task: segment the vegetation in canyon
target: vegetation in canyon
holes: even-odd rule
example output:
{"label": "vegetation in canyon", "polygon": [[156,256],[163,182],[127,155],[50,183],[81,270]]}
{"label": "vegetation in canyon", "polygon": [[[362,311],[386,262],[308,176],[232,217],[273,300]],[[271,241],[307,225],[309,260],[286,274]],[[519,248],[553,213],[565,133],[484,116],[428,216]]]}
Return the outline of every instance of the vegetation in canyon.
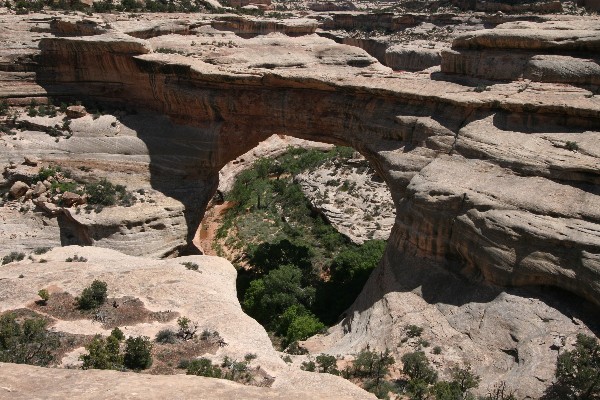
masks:
{"label": "vegetation in canyon", "polygon": [[360,292],[370,273],[381,259],[385,245],[384,241],[368,241],[361,246],[353,244],[330,225],[318,211],[314,210],[294,178],[297,174],[326,163],[335,170],[353,156],[353,148],[337,147],[329,151],[292,149],[276,159],[258,159],[250,169],[241,173],[227,199],[234,204],[229,208],[217,233],[217,252],[224,255],[224,247],[238,252],[237,264],[239,269],[238,293],[245,311],[256,319],[279,338],[284,348],[324,330],[326,326],[334,323]]}

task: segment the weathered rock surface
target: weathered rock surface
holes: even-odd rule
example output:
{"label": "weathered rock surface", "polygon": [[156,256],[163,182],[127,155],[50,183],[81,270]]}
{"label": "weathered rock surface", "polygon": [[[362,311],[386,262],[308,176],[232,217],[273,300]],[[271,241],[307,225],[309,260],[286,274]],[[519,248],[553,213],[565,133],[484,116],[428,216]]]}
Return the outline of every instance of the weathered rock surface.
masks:
{"label": "weathered rock surface", "polygon": [[334,165],[330,163],[326,163],[310,173],[303,173],[294,178],[300,183],[303,192],[314,208],[320,211],[336,230],[346,236],[354,243],[361,244],[368,240],[387,240],[395,220],[393,200],[385,183],[370,169],[366,160],[361,158],[349,160],[348,165]]}
{"label": "weathered rock surface", "polygon": [[569,23],[557,21],[540,23],[520,22],[501,24],[495,29],[478,31],[460,36],[454,39],[451,50],[443,51],[441,72],[462,74],[496,80],[507,80],[526,79],[534,81],[595,85],[600,85],[600,69],[597,56],[600,45],[600,29],[597,24],[586,20]]}
{"label": "weathered rock surface", "polygon": [[[197,256],[166,260],[130,257],[112,250],[95,247],[68,246],[54,249],[40,256],[34,256],[34,261],[27,260],[3,266],[0,272],[0,312],[26,307],[36,300],[38,288],[48,288],[50,292],[68,292],[75,296],[95,278],[107,282],[109,297],[133,296],[140,299],[148,309],[156,311],[171,310],[189,318],[202,328],[217,331],[228,345],[220,348],[214,356],[215,361],[227,356],[233,359],[243,359],[248,352],[257,354],[253,367],[260,366],[276,379],[271,389],[247,387],[225,381],[179,376],[154,376],[102,371],[72,371],[0,364],[2,398],[17,399],[40,396],[46,398],[79,398],[96,399],[116,396],[162,398],[167,391],[173,394],[174,386],[179,384],[176,396],[188,397],[184,393],[215,390],[209,398],[231,398],[245,392],[251,398],[275,398],[294,391],[301,398],[330,398],[333,389],[334,398],[360,399],[373,397],[346,380],[327,374],[309,373],[289,368],[274,350],[263,327],[243,313],[236,297],[235,283],[236,271],[226,260],[217,257]],[[96,324],[56,320],[53,325],[57,331],[76,333],[109,335],[109,331]],[[154,337],[158,331],[167,327],[174,328],[174,321],[167,323],[144,323],[120,327],[126,335]],[[190,261],[199,264],[198,271],[187,270],[181,263]],[[88,262],[64,262],[75,254],[85,257]],[[68,384],[57,383],[55,379],[68,380]],[[41,257],[47,261],[39,264]]]}

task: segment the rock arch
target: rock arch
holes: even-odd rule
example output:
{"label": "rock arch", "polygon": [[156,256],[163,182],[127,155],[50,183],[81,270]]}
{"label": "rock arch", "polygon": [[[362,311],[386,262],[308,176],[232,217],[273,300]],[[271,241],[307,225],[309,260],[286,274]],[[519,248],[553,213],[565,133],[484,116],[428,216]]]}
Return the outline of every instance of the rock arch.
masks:
{"label": "rock arch", "polygon": [[[548,285],[566,289],[600,305],[600,207],[597,132],[600,128],[600,104],[576,91],[566,93],[550,87],[543,98],[519,90],[519,83],[499,84],[497,89],[481,93],[442,75],[400,77],[378,67],[365,53],[336,45],[325,47],[312,43],[307,57],[311,57],[312,69],[241,69],[218,60],[211,63],[179,55],[153,53],[149,42],[113,32],[97,36],[42,39],[37,81],[53,96],[68,95],[145,107],[169,116],[175,123],[191,126],[188,136],[170,137],[166,131],[160,141],[147,141],[152,162],[163,170],[154,172],[153,179],[166,186],[169,195],[185,197],[185,186],[204,181],[210,195],[216,188],[216,174],[221,167],[272,134],[286,134],[305,139],[352,146],[368,158],[390,187],[397,211],[396,223],[388,244],[391,249],[446,266],[476,280],[502,286]],[[187,201],[190,239],[198,223],[197,211],[202,211],[210,196]],[[170,167],[184,177],[183,189],[167,176]],[[564,143],[574,137],[581,149],[577,154],[564,148]],[[173,152],[186,148],[185,158]]]}

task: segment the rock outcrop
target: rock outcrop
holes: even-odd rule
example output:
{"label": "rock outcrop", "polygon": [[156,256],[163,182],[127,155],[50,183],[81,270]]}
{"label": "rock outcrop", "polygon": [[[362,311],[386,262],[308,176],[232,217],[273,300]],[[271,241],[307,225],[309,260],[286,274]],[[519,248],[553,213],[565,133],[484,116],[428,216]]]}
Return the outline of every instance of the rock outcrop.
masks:
{"label": "rock outcrop", "polygon": [[462,74],[494,80],[506,80],[525,79],[533,81],[563,83],[575,85],[600,85],[600,69],[598,57],[600,46],[600,29],[596,23],[561,21],[555,21],[544,23],[517,22],[502,24],[495,29],[478,31],[460,36],[454,39],[451,50],[443,51],[442,72]]}

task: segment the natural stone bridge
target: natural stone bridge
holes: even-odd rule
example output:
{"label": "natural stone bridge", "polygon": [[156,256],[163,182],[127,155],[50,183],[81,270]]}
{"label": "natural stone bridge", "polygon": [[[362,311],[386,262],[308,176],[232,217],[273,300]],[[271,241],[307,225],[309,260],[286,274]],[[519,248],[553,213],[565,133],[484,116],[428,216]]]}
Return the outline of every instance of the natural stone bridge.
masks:
{"label": "natural stone bridge", "polygon": [[[600,181],[598,133],[600,126],[600,103],[585,90],[540,83],[498,83],[483,91],[473,90],[480,83],[437,73],[429,75],[405,75],[389,71],[358,49],[327,43],[313,36],[296,39],[278,36],[248,39],[243,47],[220,47],[208,55],[193,50],[197,36],[178,36],[172,55],[154,51],[173,43],[168,36],[158,36],[145,41],[116,31],[98,35],[42,39],[38,82],[53,96],[69,95],[84,99],[145,107],[169,116],[174,122],[197,128],[186,137],[172,137],[165,131],[159,142],[147,141],[158,182],[161,174],[170,173],[169,182],[206,180],[211,188],[189,213],[196,215],[188,220],[190,235],[215,187],[217,173],[221,167],[271,135],[284,134],[317,141],[352,146],[368,158],[390,187],[398,212],[389,245],[392,249],[440,263],[469,277],[502,286],[546,285],[564,288],[600,305],[600,200],[596,186]],[[565,149],[567,141],[578,142],[578,152]]]}

